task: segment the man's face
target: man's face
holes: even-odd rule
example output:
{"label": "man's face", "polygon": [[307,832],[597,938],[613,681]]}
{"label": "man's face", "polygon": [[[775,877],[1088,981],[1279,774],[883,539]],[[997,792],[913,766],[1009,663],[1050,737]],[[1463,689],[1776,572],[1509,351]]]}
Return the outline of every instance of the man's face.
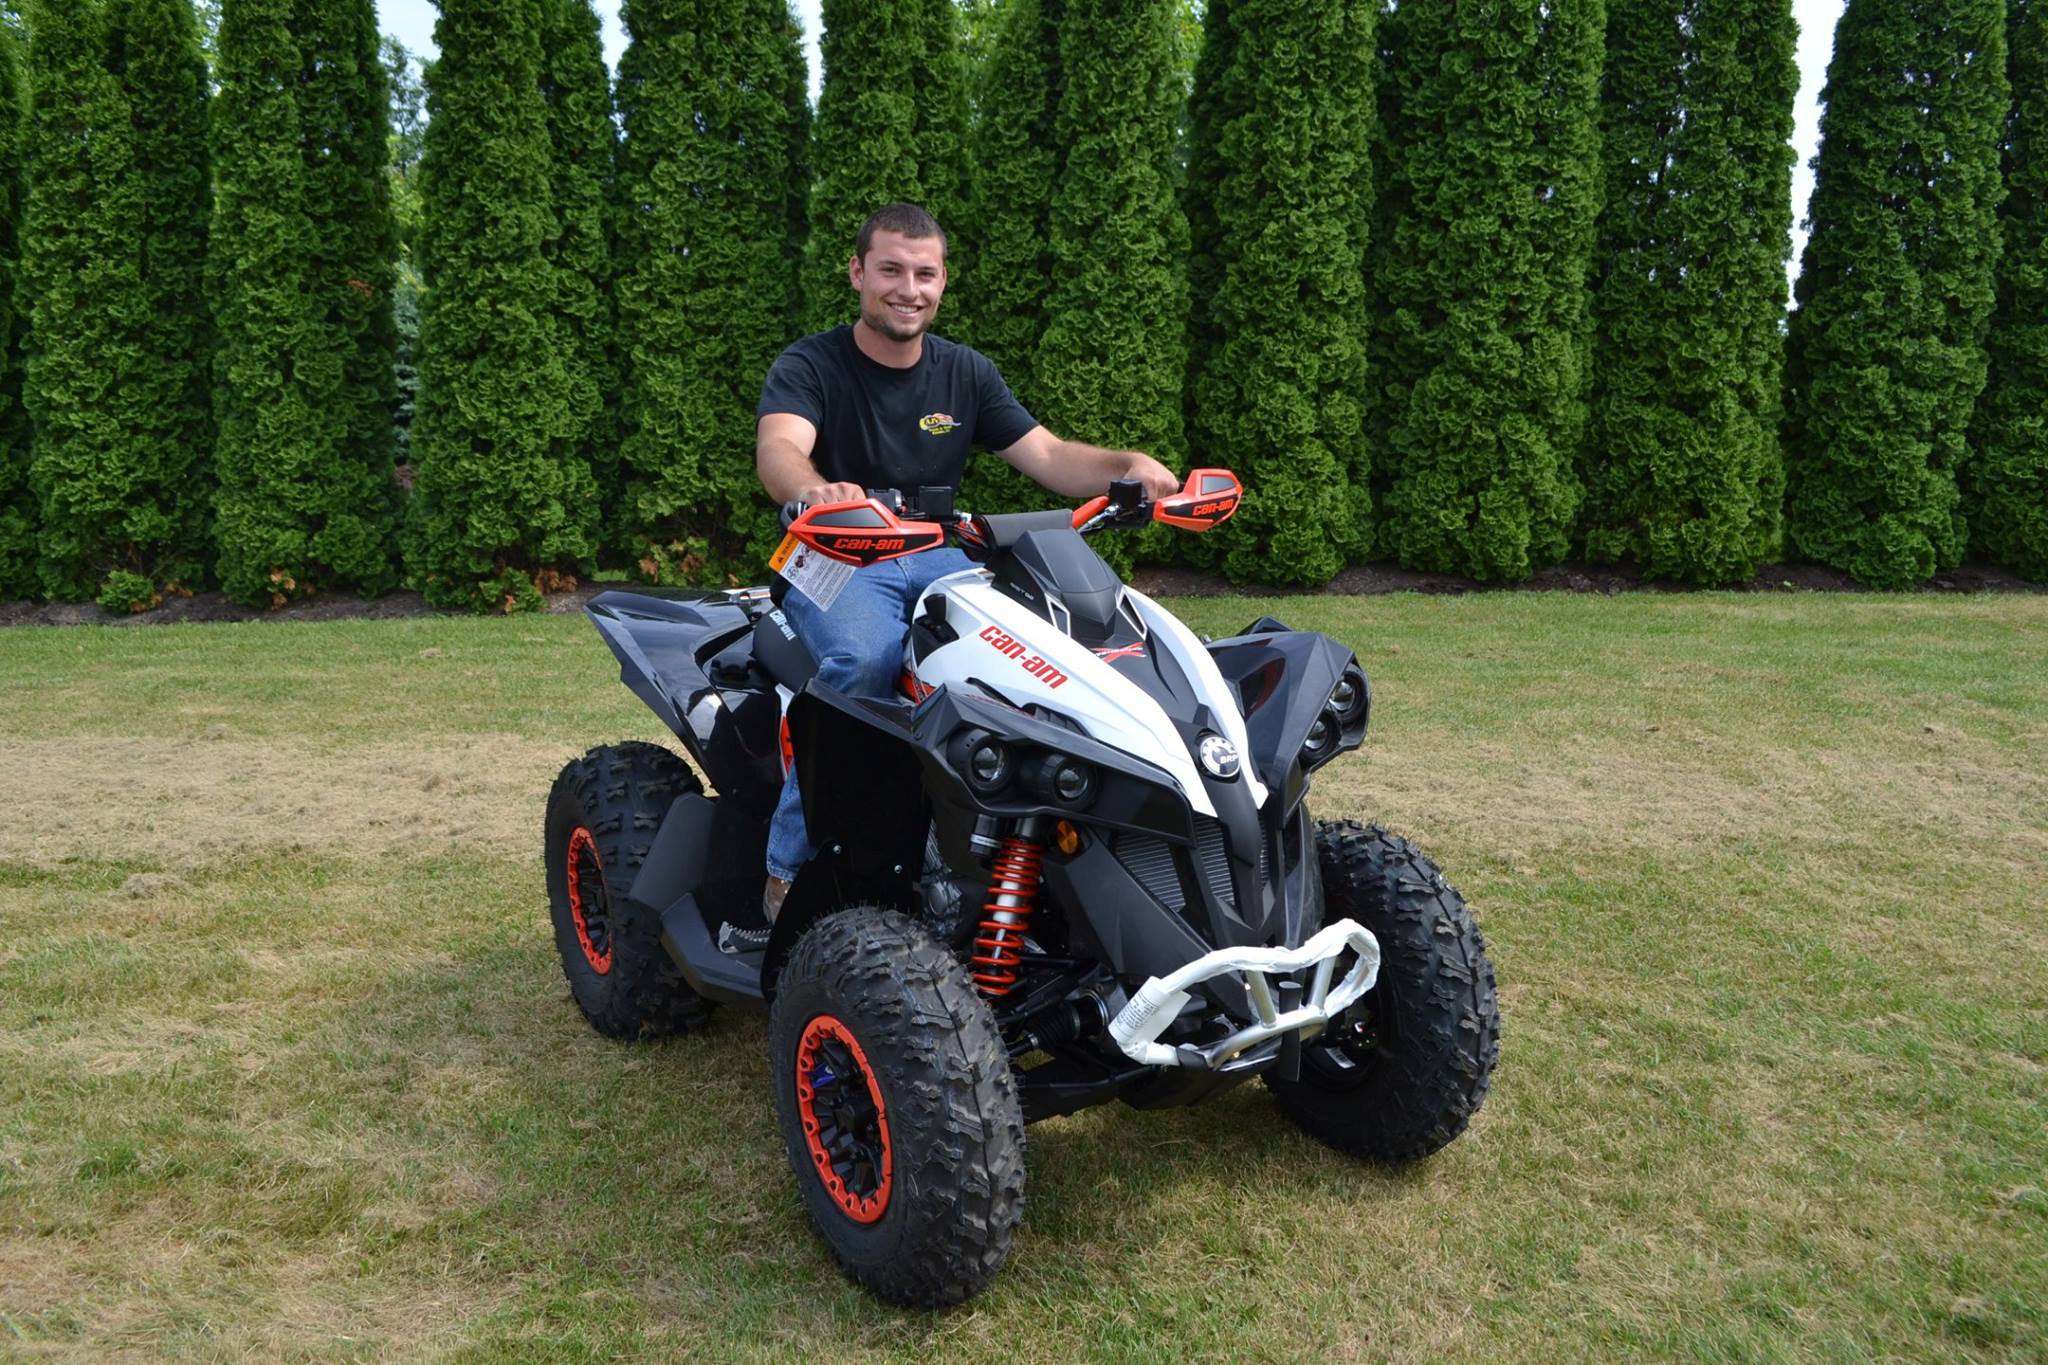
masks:
{"label": "man's face", "polygon": [[945,264],[940,237],[911,238],[885,230],[874,232],[866,258],[854,257],[849,266],[850,280],[859,293],[861,317],[870,328],[895,341],[911,341],[930,328],[946,284]]}

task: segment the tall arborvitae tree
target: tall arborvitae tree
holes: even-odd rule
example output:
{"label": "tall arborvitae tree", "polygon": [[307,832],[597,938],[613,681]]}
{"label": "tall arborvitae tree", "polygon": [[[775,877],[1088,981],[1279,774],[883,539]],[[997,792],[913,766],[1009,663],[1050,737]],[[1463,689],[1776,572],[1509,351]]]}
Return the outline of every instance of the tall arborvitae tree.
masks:
{"label": "tall arborvitae tree", "polygon": [[1956,479],[1971,413],[1985,376],[1984,339],[1998,251],[1999,141],[2008,106],[2003,0],[1850,0],[1838,24],[1826,89],[1808,240],[1795,290],[1800,306],[1791,319],[1786,382],[1787,539],[1799,555],[1846,571],[1870,586],[1903,589],[1961,561],[1966,535]]}
{"label": "tall arborvitae tree", "polygon": [[861,223],[875,210],[897,200],[922,204],[966,247],[962,225],[946,218],[960,216],[966,198],[964,73],[958,23],[948,0],[823,0],[821,51],[825,71],[809,157],[818,177],[812,188],[802,282],[805,329],[818,330],[855,319],[856,300],[847,278],[847,265]]}
{"label": "tall arborvitae tree", "polygon": [[1788,0],[1678,0],[1676,16],[1670,0],[1608,0],[1606,72],[1602,98],[1602,144],[1607,186],[1594,269],[1596,336],[1592,411],[1584,459],[1586,550],[1597,561],[1633,558],[1648,574],[1710,584],[1738,582],[1778,548],[1784,470],[1779,440],[1782,368],[1779,338],[1789,237],[1796,29]]}
{"label": "tall arborvitae tree", "polygon": [[[1039,407],[1033,361],[1047,322],[1047,286],[1051,276],[1049,211],[1059,163],[1053,128],[1059,93],[1059,24],[1064,0],[1008,0],[994,16],[987,55],[981,64],[980,114],[974,133],[973,223],[976,251],[968,333],[974,345],[996,363],[1018,398],[1035,413]],[[977,510],[1009,511],[1042,505],[1042,493],[1027,479],[997,459],[970,460],[962,494],[963,504]]]}
{"label": "tall arborvitae tree", "polygon": [[296,14],[303,68],[298,95],[307,202],[318,244],[307,278],[321,317],[340,347],[341,381],[327,413],[337,435],[339,468],[322,473],[326,496],[308,518],[312,565],[332,567],[333,582],[375,594],[396,581],[393,411],[397,341],[394,308],[397,231],[386,167],[389,150],[389,87],[372,0],[300,0]]}
{"label": "tall arborvitae tree", "polygon": [[2000,213],[2004,249],[1997,271],[1998,295],[1987,344],[1990,363],[1987,384],[1976,408],[1968,483],[1975,497],[1968,511],[1974,542],[1983,553],[2034,580],[2048,581],[2048,25],[2039,13],[2039,0],[2009,0],[2009,66],[2012,101],[2006,127],[2003,162],[2007,197]]}
{"label": "tall arborvitae tree", "polygon": [[1336,0],[1308,7],[1293,0],[1236,0],[1209,9],[1209,39],[1229,54],[1228,65],[1204,61],[1199,74],[1214,85],[1197,101],[1200,159],[1190,167],[1190,219],[1202,222],[1205,238],[1193,246],[1205,286],[1196,298],[1189,429],[1196,455],[1232,464],[1252,491],[1243,512],[1225,533],[1227,572],[1237,581],[1324,584],[1348,561],[1363,559],[1372,547],[1370,469],[1361,403],[1369,332],[1363,277],[1370,197],[1369,165],[1376,0]]}
{"label": "tall arborvitae tree", "polygon": [[562,295],[548,251],[559,230],[552,194],[553,160],[542,82],[542,0],[441,0],[423,167],[424,218],[420,241],[424,281],[419,399],[413,437],[416,474],[408,524],[408,560],[429,602],[483,609],[538,608],[542,590],[568,572],[591,567],[596,548],[597,495],[588,461],[577,454],[578,425],[571,345],[557,311]]}
{"label": "tall arborvitae tree", "polygon": [[395,238],[384,171],[387,138],[385,79],[369,0],[225,0],[218,40],[217,189],[211,281],[220,335],[215,392],[220,483],[216,536],[223,589],[241,602],[273,605],[334,588],[380,593],[395,582],[391,423],[395,338],[391,316]]}
{"label": "tall arborvitae tree", "polygon": [[922,5],[890,0],[823,0],[820,48],[824,72],[809,156],[816,175],[808,206],[808,233],[801,276],[804,330],[818,330],[853,320],[857,304],[847,280],[847,264],[860,225],[873,210],[892,201],[918,201],[924,190],[917,173],[915,67],[923,46]]}
{"label": "tall arborvitae tree", "polygon": [[137,435],[188,452],[195,500],[210,495],[213,430],[210,383],[213,329],[205,286],[212,193],[208,132],[208,73],[190,0],[108,0],[110,65],[127,94],[142,193],[133,238],[143,254],[140,272],[148,318],[140,337],[151,368],[153,393],[136,395],[154,420]]}
{"label": "tall arborvitae tree", "polygon": [[1051,283],[1047,303],[1048,325],[1035,357],[1032,380],[1042,422],[1064,437],[1141,450],[1178,469],[1185,461],[1182,395],[1186,369],[1188,228],[1174,185],[1174,138],[1181,93],[1175,67],[1174,6],[1151,0],[1068,0],[1060,29],[1061,91],[1054,128],[1062,160],[1050,214]]}
{"label": "tall arborvitae tree", "polygon": [[978,228],[970,212],[969,101],[964,23],[956,0],[920,0],[923,12],[920,19],[921,57],[915,80],[916,124],[913,136],[918,163],[920,204],[933,214],[948,234],[948,285],[941,333],[971,343],[974,299],[980,286]]}
{"label": "tall arborvitae tree", "polygon": [[626,480],[619,535],[644,576],[659,581],[705,580],[725,570],[753,572],[777,530],[753,469],[754,411],[766,369],[790,339],[802,219],[807,108],[801,37],[781,0],[632,0],[624,11],[631,42],[621,60],[618,99],[626,133],[620,160],[618,301],[624,374],[622,455]]}
{"label": "tall arborvitae tree", "polygon": [[204,572],[206,528],[206,321],[200,289],[206,238],[205,81],[188,0],[116,0],[31,6],[31,104],[23,273],[30,299],[32,340],[23,396],[33,427],[31,479],[40,501],[39,572],[49,596],[73,599],[95,595],[110,611],[147,608],[163,590],[195,583]]}
{"label": "tall arborvitae tree", "polygon": [[23,344],[26,331],[23,300],[17,298],[20,258],[20,228],[23,193],[23,142],[26,131],[27,111],[15,33],[11,27],[0,26],[0,599],[27,597],[37,593],[35,500],[29,485],[30,428],[22,403]]}
{"label": "tall arborvitae tree", "polygon": [[546,251],[560,292],[556,308],[570,350],[565,358],[570,384],[571,446],[575,456],[590,463],[603,508],[615,507],[619,492],[615,423],[618,394],[612,295],[613,258],[609,222],[617,132],[599,21],[588,0],[541,0],[544,34],[542,80],[553,157],[552,196],[559,229]]}
{"label": "tall arborvitae tree", "polygon": [[[1242,69],[1237,48],[1238,27],[1232,22],[1231,0],[1210,0],[1206,8],[1188,107],[1188,165],[1181,198],[1189,226],[1190,362],[1197,370],[1219,342],[1209,303],[1223,282],[1224,262],[1221,252],[1223,230],[1218,206],[1227,169],[1222,153],[1224,130],[1243,115]],[[1202,442],[1191,383],[1188,394],[1190,434]]]}
{"label": "tall arborvitae tree", "polygon": [[1519,578],[1564,556],[1581,494],[1574,467],[1583,434],[1590,325],[1587,284],[1599,194],[1597,106],[1604,20],[1602,0],[1510,0],[1491,8],[1431,4],[1397,5],[1382,16],[1376,207],[1370,273],[1374,334],[1369,373],[1368,429],[1374,440],[1383,547],[1408,566],[1496,580]]}

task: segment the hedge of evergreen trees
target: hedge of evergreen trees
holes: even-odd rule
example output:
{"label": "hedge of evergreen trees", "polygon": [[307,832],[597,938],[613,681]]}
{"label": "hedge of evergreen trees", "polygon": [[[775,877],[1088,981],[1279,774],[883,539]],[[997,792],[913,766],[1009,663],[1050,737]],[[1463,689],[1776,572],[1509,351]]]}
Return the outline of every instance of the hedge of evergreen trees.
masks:
{"label": "hedge of evergreen trees", "polygon": [[1797,30],[1788,0],[1677,0],[1678,23],[1667,0],[1608,0],[1601,129],[1605,183],[1593,279],[1595,321],[1590,425],[1583,450],[1585,548],[1593,560],[1634,560],[1649,574],[1709,584],[1742,581],[1778,549],[1783,484],[1779,346],[1791,210],[1789,180]]}
{"label": "hedge of evergreen trees", "polygon": [[2048,581],[2048,23],[2044,23],[2039,0],[2008,0],[2009,84],[2013,101],[2004,127],[2003,160],[2006,197],[2000,213],[2003,253],[1997,270],[1997,299],[1988,339],[1989,374],[1977,408],[1966,486],[1975,491],[1969,505],[1973,538],[1982,553],[2037,581]]}
{"label": "hedge of evergreen trees", "polygon": [[26,292],[30,331],[23,382],[23,403],[31,424],[30,479],[38,504],[38,574],[44,594],[56,600],[96,599],[110,611],[150,607],[162,593],[202,584],[206,573],[211,463],[206,441],[209,323],[200,290],[206,249],[205,87],[191,11],[181,0],[119,0],[101,5],[40,0],[30,7],[30,115],[20,289]]}
{"label": "hedge of evergreen trees", "polygon": [[562,305],[576,291],[557,249],[561,234],[548,103],[542,87],[549,0],[443,0],[436,38],[441,53],[432,70],[424,157],[420,390],[412,437],[416,473],[408,532],[410,559],[428,602],[488,610],[538,606],[541,588],[573,577],[596,560],[600,511],[585,438],[593,414],[575,379],[580,353]]}
{"label": "hedge of evergreen trees", "polygon": [[750,574],[779,539],[779,524],[760,492],[752,461],[755,404],[769,364],[796,333],[797,269],[803,239],[804,176],[809,115],[800,35],[781,0],[635,0],[626,13],[630,43],[621,59],[618,101],[626,136],[619,168],[617,246],[624,476],[614,532],[619,549],[644,577],[661,582],[698,581],[721,571]]}
{"label": "hedge of evergreen trees", "polygon": [[27,130],[27,110],[16,33],[0,26],[0,599],[35,596],[40,584],[36,572],[36,503],[29,481],[31,431],[22,402],[22,372],[26,322],[21,305],[25,298],[19,287],[24,141]]}
{"label": "hedge of evergreen trees", "polygon": [[1405,564],[1492,580],[1514,580],[1566,557],[1581,493],[1575,467],[1585,421],[1590,333],[1588,278],[1599,198],[1597,104],[1604,34],[1601,0],[1507,0],[1498,6],[1403,5],[1383,16],[1375,177],[1378,193],[1369,276],[1374,314],[1366,413],[1384,511],[1382,546]]}
{"label": "hedge of evergreen trees", "polygon": [[[964,202],[965,92],[958,24],[949,0],[823,0],[821,52],[825,72],[809,160],[817,176],[811,185],[802,283],[805,330],[819,330],[855,319],[856,299],[848,280],[847,265],[860,224],[876,209],[891,202],[931,202],[934,214]],[[956,214],[951,236],[967,236]],[[951,245],[963,255],[964,241]]]}
{"label": "hedge of evergreen trees", "polygon": [[1370,198],[1374,0],[1348,0],[1310,7],[1287,0],[1213,0],[1207,15],[1207,61],[1197,70],[1195,146],[1188,198],[1189,219],[1200,225],[1191,260],[1200,264],[1194,298],[1196,357],[1190,384],[1191,443],[1199,456],[1220,451],[1257,495],[1217,539],[1229,544],[1226,568],[1238,579],[1318,585],[1371,552],[1371,467],[1364,418],[1369,322],[1365,294]]}
{"label": "hedge of evergreen trees", "polygon": [[[1063,436],[1241,472],[1251,496],[1221,535],[1124,539],[1111,552],[1221,567],[1236,582],[1314,585],[1369,558],[1511,581],[1574,554],[1696,584],[1739,583],[1782,554],[1833,565],[1876,587],[1908,587],[1974,553],[2048,578],[2048,50],[2035,0],[1849,0],[1837,34],[1796,308],[1784,309],[1795,69],[1790,0],[1506,0],[1486,11],[1356,0],[824,0],[824,85],[813,117],[799,35],[782,0],[630,0],[618,78],[606,73],[592,0],[445,0],[425,90],[408,53],[378,38],[372,0],[27,0],[0,7],[0,592],[143,610],[169,594],[216,586],[253,605],[410,583],[438,604],[512,610],[593,572],[675,583],[753,580],[778,529],[752,469],[753,406],[766,365],[796,334],[853,318],[845,265],[862,218],[897,198],[925,203],[949,230],[949,289],[938,330],[986,351],[1035,415]],[[971,467],[963,502],[995,510],[1045,504],[1048,495],[987,458]]]}
{"label": "hedge of evergreen trees", "polygon": [[[1187,221],[1175,193],[1173,159],[1177,89],[1172,5],[1125,0],[1066,0],[1059,30],[1060,92],[1052,131],[1060,159],[1048,210],[1047,324],[1032,361],[1038,420],[1065,437],[1108,447],[1142,449],[1176,470],[1186,465],[1182,388],[1186,371],[1188,314]],[[1126,562],[1129,540],[1115,537],[1101,547],[1112,563]]]}
{"label": "hedge of evergreen trees", "polygon": [[212,294],[221,337],[215,363],[218,576],[223,590],[244,603],[275,604],[339,587],[374,595],[396,582],[392,411],[397,345],[391,308],[396,238],[384,173],[386,93],[371,0],[329,0],[317,7],[280,0],[224,0],[218,37]]}
{"label": "hedge of evergreen trees", "polygon": [[1808,243],[1795,293],[1801,305],[1791,318],[1786,383],[1789,541],[1800,554],[1878,587],[1905,588],[1960,562],[1968,533],[1957,477],[1965,458],[1965,435],[1986,373],[1985,332],[1994,297],[1993,273],[1998,255],[1999,141],[2009,108],[2003,0],[1849,0],[1837,29],[1829,71]]}

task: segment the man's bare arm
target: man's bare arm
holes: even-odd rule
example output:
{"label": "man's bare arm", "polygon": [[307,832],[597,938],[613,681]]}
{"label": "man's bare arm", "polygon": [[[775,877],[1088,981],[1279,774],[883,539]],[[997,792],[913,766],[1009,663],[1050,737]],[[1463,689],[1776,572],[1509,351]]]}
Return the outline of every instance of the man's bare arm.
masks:
{"label": "man's bare arm", "polygon": [[757,424],[757,474],[768,493],[778,503],[797,501],[814,504],[854,500],[865,496],[865,489],[855,484],[825,480],[811,459],[817,436],[816,426],[804,417],[790,413],[771,413],[761,416]]}
{"label": "man's bare arm", "polygon": [[1114,450],[1060,438],[1040,424],[1009,448],[996,452],[1000,458],[1046,488],[1067,497],[1084,498],[1103,494],[1114,479],[1135,478],[1143,484],[1149,497],[1158,499],[1179,491],[1182,481],[1160,462],[1143,452]]}

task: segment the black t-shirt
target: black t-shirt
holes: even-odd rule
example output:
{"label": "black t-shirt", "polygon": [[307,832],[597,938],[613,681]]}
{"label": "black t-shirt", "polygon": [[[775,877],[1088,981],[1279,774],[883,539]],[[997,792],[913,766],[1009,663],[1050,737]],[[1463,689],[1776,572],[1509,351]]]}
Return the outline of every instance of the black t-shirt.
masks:
{"label": "black t-shirt", "polygon": [[849,324],[799,339],[778,357],[765,381],[756,416],[787,412],[807,418],[818,430],[812,463],[827,480],[910,492],[927,485],[959,486],[970,446],[1002,451],[1038,425],[1018,401],[992,362],[972,348],[926,333],[919,362],[905,369],[883,365],[859,350]]}

